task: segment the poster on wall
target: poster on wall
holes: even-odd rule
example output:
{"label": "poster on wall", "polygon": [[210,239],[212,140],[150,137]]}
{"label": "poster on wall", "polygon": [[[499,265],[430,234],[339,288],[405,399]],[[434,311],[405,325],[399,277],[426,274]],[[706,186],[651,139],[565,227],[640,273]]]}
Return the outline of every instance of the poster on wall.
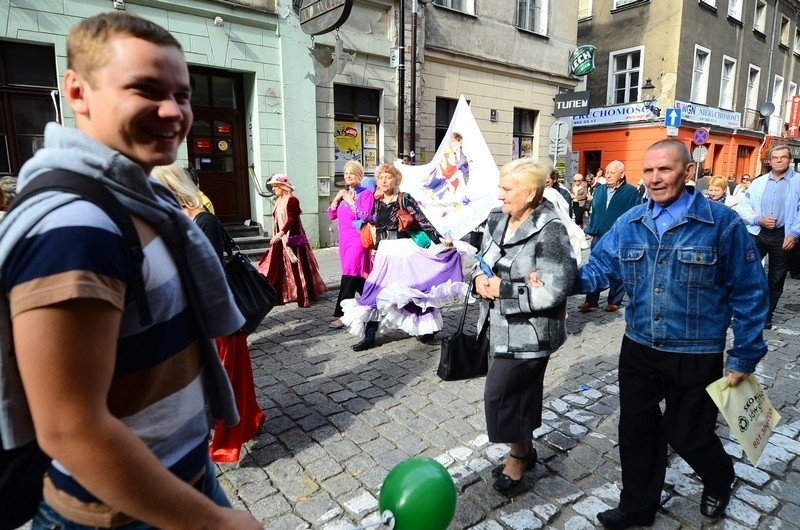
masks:
{"label": "poster on wall", "polygon": [[512,141],[512,160],[515,160],[519,158],[519,139],[518,137],[514,137]]}
{"label": "poster on wall", "polygon": [[463,94],[459,100],[454,114],[443,140],[429,164],[415,166],[405,165],[396,160],[395,165],[402,173],[401,190],[410,193],[419,203],[428,219],[441,234],[452,239],[459,239],[474,229],[487,218],[490,211],[499,204],[497,197],[499,181],[499,170]]}
{"label": "poster on wall", "polygon": [[520,158],[531,157],[533,152],[533,139],[529,137],[522,137],[521,140],[520,154]]}
{"label": "poster on wall", "polygon": [[378,162],[377,153],[377,149],[372,149],[364,148],[364,154],[363,158],[364,160],[363,165],[365,169],[365,173],[373,174]]}
{"label": "poster on wall", "polygon": [[377,124],[363,124],[363,148],[372,148],[377,149]]}
{"label": "poster on wall", "polygon": [[343,173],[345,163],[351,159],[363,164],[362,129],[362,124],[357,122],[345,121],[334,121],[334,151],[335,173]]}

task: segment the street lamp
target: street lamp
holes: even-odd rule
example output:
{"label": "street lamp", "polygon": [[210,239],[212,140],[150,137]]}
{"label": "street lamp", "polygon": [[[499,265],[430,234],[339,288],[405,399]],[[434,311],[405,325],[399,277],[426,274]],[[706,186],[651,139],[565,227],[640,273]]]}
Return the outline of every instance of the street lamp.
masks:
{"label": "street lamp", "polygon": [[661,109],[657,106],[657,101],[653,94],[655,87],[652,83],[651,78],[647,78],[645,83],[641,88],[643,95],[643,104],[651,113],[657,117],[660,116]]}

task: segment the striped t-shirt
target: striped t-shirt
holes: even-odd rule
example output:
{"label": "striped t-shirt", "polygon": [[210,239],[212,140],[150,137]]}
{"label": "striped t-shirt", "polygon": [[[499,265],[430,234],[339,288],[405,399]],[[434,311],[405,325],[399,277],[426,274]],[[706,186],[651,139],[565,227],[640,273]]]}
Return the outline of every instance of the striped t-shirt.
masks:
{"label": "striped t-shirt", "polygon": [[[131,273],[130,253],[118,228],[100,208],[86,201],[75,201],[55,210],[42,219],[17,245],[2,266],[3,288],[8,295],[12,319],[23,312],[78,298],[102,299],[123,312],[117,348],[114,374],[107,401],[110,411],[147,445],[166,467],[183,480],[189,481],[202,470],[206,462],[208,429],[201,378],[201,354],[198,341],[199,334],[186,299],[175,264],[162,240],[150,226],[135,217],[134,222],[145,256],[142,273],[153,323],[145,328],[141,326],[135,300],[126,297],[126,286]],[[83,501],[96,501],[95,497],[79,485],[59,462],[53,461],[49,474],[58,488]],[[86,331],[91,332],[92,323],[86,323]]]}

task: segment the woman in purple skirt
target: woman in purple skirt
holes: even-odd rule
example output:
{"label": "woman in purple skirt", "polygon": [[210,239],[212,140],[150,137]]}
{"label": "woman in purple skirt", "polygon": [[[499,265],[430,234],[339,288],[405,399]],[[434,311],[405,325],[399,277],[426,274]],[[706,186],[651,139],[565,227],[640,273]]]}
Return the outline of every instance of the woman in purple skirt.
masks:
{"label": "woman in purple skirt", "polygon": [[[342,321],[353,335],[363,336],[362,340],[351,347],[356,352],[376,347],[375,337],[379,328],[400,329],[413,336],[431,336],[442,327],[440,307],[464,296],[468,287],[463,281],[460,256],[450,241],[442,237],[425,216],[418,204],[411,195],[398,191],[402,175],[393,165],[383,164],[376,171],[375,203],[371,219],[376,229],[377,249],[372,270],[366,280],[362,294],[358,298],[342,300],[341,304],[343,311]],[[398,218],[402,209],[414,216],[417,225],[412,229],[400,230]]]}
{"label": "woman in purple skirt", "polygon": [[361,225],[370,219],[374,205],[374,196],[371,190],[360,185],[364,175],[364,169],[359,162],[351,160],[344,164],[344,178],[346,187],[338,193],[327,210],[330,220],[337,220],[339,239],[339,251],[342,273],[339,295],[334,312],[335,319],[328,327],[336,330],[345,327],[340,318],[343,314],[341,302],[346,299],[350,299],[363,292],[365,280],[372,268],[371,251],[363,246],[360,236]]}

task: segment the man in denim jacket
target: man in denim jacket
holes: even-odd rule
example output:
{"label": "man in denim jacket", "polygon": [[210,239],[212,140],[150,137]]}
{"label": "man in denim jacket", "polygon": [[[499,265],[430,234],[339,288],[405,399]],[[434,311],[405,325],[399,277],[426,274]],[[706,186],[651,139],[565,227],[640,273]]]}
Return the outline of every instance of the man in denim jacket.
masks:
{"label": "man in denim jacket", "polygon": [[[762,333],[768,310],[768,291],[758,252],[739,216],[724,205],[712,203],[686,183],[695,168],[685,144],[674,140],[662,140],[649,147],[644,156],[644,179],[651,201],[624,214],[596,246],[588,261],[579,271],[579,293],[607,288],[614,279],[621,279],[631,303],[625,308],[626,328],[619,359],[620,414],[619,435],[623,487],[619,507],[598,514],[598,520],[607,528],[618,529],[653,524],[664,484],[668,443],[697,473],[704,483],[700,509],[706,517],[716,518],[725,513],[735,478],[732,462],[715,432],[718,411],[704,388],[722,375],[727,328],[732,325],[734,340],[723,369],[733,386],[753,371],[767,350]],[[661,401],[666,401],[663,415],[660,408]]]}

